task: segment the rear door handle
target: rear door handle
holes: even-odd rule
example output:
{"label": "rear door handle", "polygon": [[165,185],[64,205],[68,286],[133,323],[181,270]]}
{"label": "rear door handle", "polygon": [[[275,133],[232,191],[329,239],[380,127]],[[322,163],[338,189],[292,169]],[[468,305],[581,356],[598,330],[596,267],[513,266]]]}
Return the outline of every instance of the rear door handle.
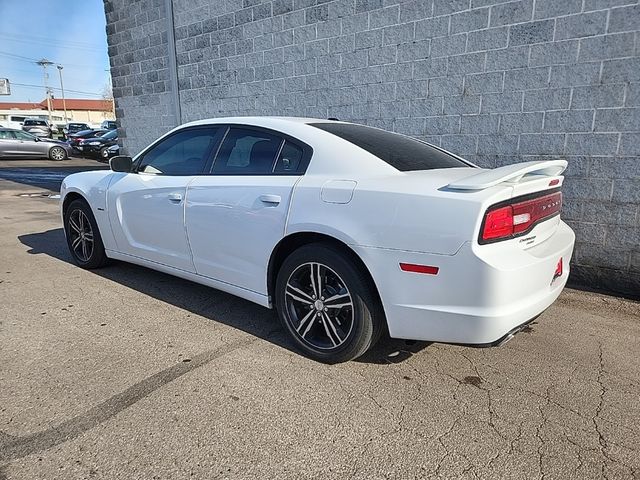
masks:
{"label": "rear door handle", "polygon": [[259,198],[261,202],[271,204],[279,204],[281,201],[281,197],[278,195],[268,194],[264,194],[259,196]]}
{"label": "rear door handle", "polygon": [[178,193],[170,193],[168,196],[169,200],[174,203],[180,203],[183,199],[182,194]]}

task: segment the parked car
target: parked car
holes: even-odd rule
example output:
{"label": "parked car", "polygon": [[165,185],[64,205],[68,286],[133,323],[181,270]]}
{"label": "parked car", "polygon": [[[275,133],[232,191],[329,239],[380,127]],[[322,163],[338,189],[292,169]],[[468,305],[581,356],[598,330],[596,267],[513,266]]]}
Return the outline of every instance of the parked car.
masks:
{"label": "parked car", "polygon": [[63,160],[71,155],[71,148],[64,142],[49,139],[45,139],[17,129],[0,128],[0,157],[44,157],[53,160]]}
{"label": "parked car", "polygon": [[68,143],[76,150],[81,140],[85,140],[91,138],[97,137],[107,133],[107,130],[97,130],[87,129],[68,135]]}
{"label": "parked car", "polygon": [[63,132],[67,139],[71,135],[82,131],[91,130],[88,124],[84,123],[74,122],[70,122],[64,127]]}
{"label": "parked car", "polygon": [[117,128],[116,121],[114,120],[104,120],[101,124],[101,128],[107,130],[113,130]]}
{"label": "parked car", "polygon": [[53,134],[58,132],[57,128],[46,119],[30,119],[28,118],[24,120],[22,128],[24,131],[32,134],[36,136],[41,137],[53,138]]}
{"label": "parked car", "polygon": [[101,160],[106,161],[109,157],[107,148],[117,143],[118,137],[117,130],[111,130],[99,136],[89,138],[81,139],[76,148],[81,151],[85,156],[96,157]]}
{"label": "parked car", "polygon": [[113,156],[118,156],[120,152],[120,148],[118,144],[116,144],[107,148],[107,152],[108,158],[115,157]]}
{"label": "parked car", "polygon": [[300,350],[312,358],[327,362],[345,361],[362,355],[387,327],[391,337],[487,346],[503,343],[553,303],[567,282],[575,235],[560,218],[564,160],[527,162],[484,170],[443,149],[409,137],[366,126],[328,120],[246,117],[213,119],[188,123],[167,133],[133,158],[118,155],[110,160],[111,171],[82,172],[65,177],[61,190],[61,211],[69,250],[78,266],[85,268],[101,267],[110,258],[132,262],[223,290],[277,311],[282,324]]}

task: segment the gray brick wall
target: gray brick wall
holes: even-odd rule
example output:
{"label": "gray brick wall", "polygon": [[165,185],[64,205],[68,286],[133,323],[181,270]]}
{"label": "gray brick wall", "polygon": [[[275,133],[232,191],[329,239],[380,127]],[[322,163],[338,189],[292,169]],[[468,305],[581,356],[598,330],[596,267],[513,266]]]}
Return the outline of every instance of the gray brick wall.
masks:
{"label": "gray brick wall", "polygon": [[[329,117],[363,123],[411,135],[447,148],[487,168],[516,162],[552,158],[567,158],[564,217],[576,231],[577,241],[573,270],[573,281],[637,296],[640,289],[640,6],[636,0],[402,0],[173,0],[179,94],[183,121],[226,115],[283,115]],[[105,6],[118,119],[125,133],[124,146],[133,153],[175,124],[168,104],[167,37],[164,0],[123,1],[107,0]]]}

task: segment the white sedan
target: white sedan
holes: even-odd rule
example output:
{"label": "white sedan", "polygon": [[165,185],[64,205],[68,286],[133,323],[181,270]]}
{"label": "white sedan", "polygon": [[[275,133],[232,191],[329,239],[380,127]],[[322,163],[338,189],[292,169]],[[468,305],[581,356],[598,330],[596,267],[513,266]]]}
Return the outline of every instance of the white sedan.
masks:
{"label": "white sedan", "polygon": [[84,268],[97,268],[111,259],[127,261],[220,289],[277,311],[284,327],[304,354],[324,362],[341,362],[361,356],[387,328],[391,337],[479,345],[501,344],[553,303],[567,281],[574,242],[574,232],[560,220],[562,173],[568,164],[562,160],[530,162],[483,170],[440,148],[396,133],[344,122],[300,118],[244,117],[211,119],[184,124],[163,136],[133,158],[120,156],[111,159],[111,171],[82,172],[66,177],[61,188],[61,210],[67,241],[75,263]]}

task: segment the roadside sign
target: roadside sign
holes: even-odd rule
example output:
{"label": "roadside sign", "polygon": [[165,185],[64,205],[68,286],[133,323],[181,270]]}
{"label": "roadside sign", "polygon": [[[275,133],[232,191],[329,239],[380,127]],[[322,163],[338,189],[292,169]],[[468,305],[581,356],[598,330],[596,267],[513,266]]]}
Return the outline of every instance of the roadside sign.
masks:
{"label": "roadside sign", "polygon": [[9,80],[6,78],[0,78],[0,95],[10,95],[11,93]]}

